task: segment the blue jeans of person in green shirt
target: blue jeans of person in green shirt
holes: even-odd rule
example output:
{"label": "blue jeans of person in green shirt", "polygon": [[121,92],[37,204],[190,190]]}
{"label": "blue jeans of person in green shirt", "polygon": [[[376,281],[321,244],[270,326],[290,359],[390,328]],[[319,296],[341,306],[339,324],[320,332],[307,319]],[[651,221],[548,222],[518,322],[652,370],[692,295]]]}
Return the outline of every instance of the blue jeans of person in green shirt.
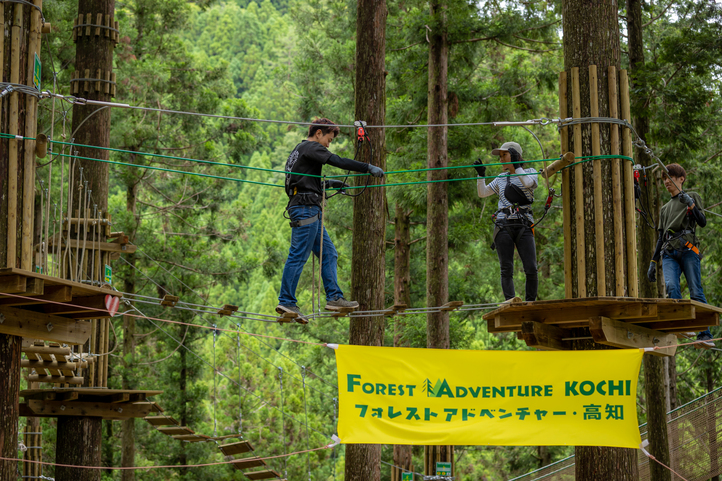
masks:
{"label": "blue jeans of person in green shirt", "polygon": [[[678,299],[682,298],[681,293],[680,282],[681,274],[684,273],[689,289],[691,299],[707,304],[702,285],[701,278],[701,265],[699,255],[689,248],[683,247],[681,251],[675,250],[662,251],[662,262],[666,291],[669,298]],[[711,335],[709,329],[701,333],[706,333]]]}

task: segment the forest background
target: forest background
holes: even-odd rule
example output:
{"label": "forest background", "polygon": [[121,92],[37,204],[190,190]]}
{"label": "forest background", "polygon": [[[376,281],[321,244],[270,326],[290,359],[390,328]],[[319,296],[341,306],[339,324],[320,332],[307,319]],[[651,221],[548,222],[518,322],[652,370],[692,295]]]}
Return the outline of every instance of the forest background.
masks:
{"label": "forest background", "polygon": [[[284,0],[246,1],[129,0],[115,3],[122,34],[114,54],[118,102],[158,108],[287,121],[308,121],[320,115],[346,125],[353,122],[356,2],[352,0]],[[335,431],[337,389],[333,351],[315,346],[244,335],[248,332],[314,342],[348,343],[348,319],[320,319],[305,326],[223,318],[179,310],[161,310],[157,302],[139,300],[134,307],[149,316],[238,330],[240,334],[138,321],[133,332],[122,317],[115,318],[108,387],[164,390],[156,399],[167,413],[199,433],[210,435],[241,434],[262,457],[324,446]],[[155,298],[169,293],[199,305],[239,305],[242,311],[273,314],[291,231],[283,215],[287,199],[281,187],[112,165],[109,207],[115,230],[128,233],[139,251],[114,262],[114,285],[122,291]],[[698,192],[710,210],[708,227],[699,230],[704,258],[702,276],[709,304],[722,305],[722,224],[717,214],[722,198],[720,73],[722,8],[713,2],[676,0],[643,3],[645,62],[632,92],[635,116],[650,119],[647,142],[665,163],[680,162],[690,175],[685,188]],[[449,1],[449,117],[453,124],[558,117],[557,77],[563,68],[560,1],[474,2]],[[111,160],[281,185],[282,174],[242,167],[281,170],[291,149],[306,136],[300,126],[113,109],[111,147],[164,155],[160,158],[121,152],[111,152]],[[449,299],[478,304],[502,301],[496,252],[490,249],[495,199],[478,199],[474,179],[449,183]],[[429,13],[425,1],[388,2],[386,124],[422,124],[426,121]],[[490,152],[506,140],[521,143],[527,161],[559,156],[560,140],[555,126],[532,128],[540,143],[523,128],[481,126],[449,128],[449,165],[495,162]],[[411,218],[411,306],[425,307],[426,185],[416,184],[386,188],[387,232],[387,305],[393,305],[394,211],[399,204]],[[462,480],[506,480],[572,454],[572,447],[457,447],[457,472]],[[43,86],[68,95],[75,53],[71,32],[77,1],[46,1],[43,13],[54,29],[43,41]],[[208,463],[223,460],[214,443],[179,443],[136,420],[134,440],[137,466]],[[671,408],[717,388],[721,373],[719,351],[680,349],[670,377]],[[536,231],[541,299],[564,298],[560,200]],[[524,350],[528,348],[512,334],[490,335],[479,311],[451,314],[451,348]],[[273,460],[269,464],[290,479],[343,480],[344,447]],[[403,128],[387,130],[387,171],[426,168],[426,128]],[[339,278],[342,289],[350,291],[352,200],[338,195],[328,202],[325,223],[339,251]],[[245,479],[229,466],[138,472],[135,479]],[[426,347],[426,318],[422,315],[388,319],[385,345],[392,346],[395,333],[415,347]],[[124,442],[120,423],[105,422],[102,463],[118,467]],[[69,105],[57,104],[54,138],[71,140]],[[55,419],[43,419],[43,460],[54,462]],[[354,157],[354,132],[344,128],[330,149],[341,156]],[[311,311],[312,275],[309,262],[299,285],[299,306]],[[623,69],[627,67],[625,6],[619,3]],[[40,131],[49,132],[53,111],[48,101],[41,103]],[[424,173],[387,175],[387,183],[425,181]],[[389,479],[392,448],[382,450],[382,479]],[[540,216],[548,187],[540,183],[534,215]],[[643,377],[638,398],[640,423],[646,421]],[[450,170],[452,178],[475,177],[472,168]],[[199,165],[180,158],[208,160],[228,165]],[[516,285],[521,290],[524,274],[517,260]],[[422,466],[423,448],[414,449],[415,466]],[[103,479],[120,479],[120,473],[106,471]],[[639,216],[638,229],[649,228]],[[47,178],[47,166],[37,176]]]}

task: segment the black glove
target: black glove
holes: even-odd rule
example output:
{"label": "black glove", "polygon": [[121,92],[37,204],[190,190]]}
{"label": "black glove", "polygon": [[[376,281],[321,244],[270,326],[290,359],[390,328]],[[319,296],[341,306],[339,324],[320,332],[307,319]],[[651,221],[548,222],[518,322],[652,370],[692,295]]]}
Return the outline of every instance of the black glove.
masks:
{"label": "black glove", "polygon": [[342,189],[348,187],[349,187],[349,185],[339,180],[334,179],[324,180],[324,190],[333,189]]}
{"label": "black glove", "polygon": [[481,177],[485,177],[486,175],[486,167],[483,163],[481,159],[479,158],[474,163],[474,168],[479,176]]}
{"label": "black glove", "polygon": [[691,196],[689,195],[685,192],[681,192],[678,196],[679,200],[684,204],[685,204],[689,207],[692,207],[695,203]]}
{"label": "black glove", "polygon": [[522,167],[521,156],[514,148],[510,148],[509,151],[511,159],[512,164],[515,169]]}
{"label": "black glove", "polygon": [[650,283],[655,283],[657,279],[656,278],[657,265],[656,261],[652,260],[649,267],[647,274],[647,277]]}
{"label": "black glove", "polygon": [[368,165],[368,173],[373,176],[379,178],[384,176],[384,171],[380,168],[376,166],[369,164]]}

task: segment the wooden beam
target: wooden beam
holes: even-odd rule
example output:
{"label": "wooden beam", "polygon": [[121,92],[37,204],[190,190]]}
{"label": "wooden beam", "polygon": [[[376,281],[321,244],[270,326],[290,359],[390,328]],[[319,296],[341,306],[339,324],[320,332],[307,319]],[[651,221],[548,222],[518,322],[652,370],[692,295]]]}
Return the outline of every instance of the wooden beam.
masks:
{"label": "wooden beam", "polygon": [[65,356],[70,355],[72,349],[68,348],[59,347],[39,346],[27,346],[29,347],[22,346],[22,352],[28,354],[49,354]]}
{"label": "wooden beam", "polygon": [[15,294],[23,293],[27,290],[26,285],[27,278],[25,276],[15,275],[9,276],[0,276],[0,293]]}
{"label": "wooden beam", "polygon": [[[71,239],[69,243],[67,239],[63,238],[60,245],[63,249],[69,245],[71,249],[85,248],[89,250],[92,246],[96,250],[103,252],[108,252],[121,254],[122,253],[135,253],[137,248],[135,245],[124,244],[103,242],[97,242],[93,245],[92,241],[87,241]],[[53,237],[48,238],[48,247],[52,247],[56,239]]]}
{"label": "wooden beam", "polygon": [[[615,268],[615,296],[624,296],[624,258],[622,194],[620,159],[612,159],[612,183],[613,195],[612,193],[614,217],[613,221],[614,227],[614,246]],[[618,94],[616,66],[608,66],[608,73],[609,107],[609,117],[614,118],[618,118]],[[619,128],[618,124],[610,124],[610,140],[611,148],[610,153],[613,155],[618,155],[620,151]]]}
{"label": "wooden beam", "polygon": [[113,419],[120,420],[134,418],[143,418],[150,412],[151,406],[138,404],[118,404],[102,403],[68,402],[29,400],[24,404],[31,413],[30,416],[48,417],[71,416],[100,417],[104,419]]}
{"label": "wooden beam", "polygon": [[107,309],[105,305],[105,296],[99,295],[100,296],[80,297],[73,298],[72,305],[53,304],[49,304],[44,307],[44,312],[50,314],[63,315],[81,313],[79,314],[93,313],[96,311],[105,311],[107,314]]}
{"label": "wooden beam", "polygon": [[521,329],[521,334],[522,338],[529,347],[537,348],[547,350],[571,350],[571,344],[567,341],[562,340],[571,336],[570,331],[554,326],[531,321],[522,322]]}
{"label": "wooden beam", "polygon": [[666,321],[650,323],[645,324],[644,326],[650,329],[654,329],[667,332],[683,332],[697,330],[703,330],[711,326],[715,326],[719,325],[719,314],[715,312],[699,313],[695,319],[687,320]]}
{"label": "wooden beam", "polygon": [[541,306],[537,308],[527,307],[519,309],[510,309],[498,312],[495,317],[495,328],[514,327],[520,327],[523,321],[534,321],[549,324],[563,324],[586,323],[590,317],[602,316],[614,319],[639,319],[648,318],[652,320],[656,317],[657,309],[655,304],[639,302],[628,302],[619,301],[601,305],[592,304],[584,306],[564,307],[560,305],[556,307]]}
{"label": "wooden beam", "polygon": [[251,444],[247,441],[242,441],[240,442],[232,443],[219,446],[219,450],[220,449],[224,455],[229,456],[253,451],[254,450]]}
{"label": "wooden beam", "polygon": [[[584,216],[583,173],[583,165],[579,163],[574,166],[574,174],[575,186],[574,190],[575,200],[575,213],[576,247],[575,256],[577,264],[577,297],[582,298],[587,297],[586,274]],[[580,90],[579,77],[579,68],[574,66],[571,70],[572,76],[572,100],[573,118],[581,118]],[[583,156],[582,142],[582,126],[578,124],[573,126],[574,150],[575,157],[579,158]]]}
{"label": "wooden beam", "polygon": [[604,317],[595,317],[589,319],[589,326],[593,339],[597,343],[622,348],[627,348],[631,349],[638,348],[672,346],[665,349],[649,352],[658,356],[674,356],[676,351],[677,341],[676,336],[636,325],[614,320]]}
{"label": "wooden beam", "polygon": [[[42,304],[49,302],[72,302],[72,288],[68,286],[46,286],[41,294],[32,294],[32,299],[25,299],[14,297],[8,297],[0,299],[0,306],[16,306]],[[30,294],[22,294],[26,296]]]}
{"label": "wooden beam", "polygon": [[21,360],[21,367],[31,369],[59,369],[74,370],[80,367],[84,368],[87,367],[87,362],[79,363],[75,362],[53,361],[37,360]]}
{"label": "wooden beam", "polygon": [[[594,222],[595,228],[594,232],[596,249],[595,248],[596,264],[596,295],[601,296],[606,296],[606,279],[604,225],[603,211],[602,184],[602,174],[601,159],[593,159],[593,190]],[[598,90],[597,65],[589,65],[590,109],[590,113],[591,117],[598,117],[599,113],[598,104]],[[599,124],[595,122],[591,124],[591,144],[592,156],[599,156],[601,152],[600,149],[600,139]]]}
{"label": "wooden beam", "polygon": [[42,375],[37,374],[25,376],[28,382],[53,383],[64,383],[68,384],[81,385],[84,381],[83,377],[70,376],[60,375],[61,376],[53,375]]}
{"label": "wooden beam", "polygon": [[[9,307],[0,307],[0,319],[4,319],[0,326],[0,333],[45,340],[74,345],[85,343],[90,336],[90,322],[70,319],[27,310]],[[24,352],[31,352],[27,348]]]}
{"label": "wooden beam", "polygon": [[[625,255],[627,263],[627,289],[629,297],[638,297],[637,263],[636,218],[632,162],[624,160],[623,165],[623,180],[626,241],[626,248]],[[626,120],[631,124],[631,118],[628,75],[626,70],[620,70],[620,84],[621,112],[622,118]],[[633,153],[631,132],[629,128],[622,128],[622,137],[623,155],[633,158]]]}

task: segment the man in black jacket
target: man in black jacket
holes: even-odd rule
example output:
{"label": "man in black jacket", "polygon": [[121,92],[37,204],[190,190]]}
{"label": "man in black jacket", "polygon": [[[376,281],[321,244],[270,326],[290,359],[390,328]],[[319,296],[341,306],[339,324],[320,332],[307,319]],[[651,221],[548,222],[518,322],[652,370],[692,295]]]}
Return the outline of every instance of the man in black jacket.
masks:
{"label": "man in black jacket", "polygon": [[[275,308],[279,314],[292,313],[303,316],[297,305],[295,293],[303,268],[312,251],[318,258],[323,241],[321,272],[327,301],[325,308],[329,310],[340,310],[346,308],[358,308],[358,302],[345,300],[343,293],[337,283],[337,261],[338,255],[334,245],[325,229],[321,230],[321,206],[323,191],[321,178],[323,165],[328,164],[346,170],[370,174],[375,177],[383,177],[384,171],[376,166],[341,157],[330,152],[328,147],[339,132],[339,128],[327,118],[315,119],[310,127],[307,139],[296,146],[289,156],[285,166],[286,176],[285,186],[289,201],[287,206],[292,228],[291,244],[288,257],[284,268],[279,297],[279,305]],[[341,181],[326,181],[329,187],[336,188],[346,186]]]}
{"label": "man in black jacket", "polygon": [[[648,270],[648,280],[655,283],[657,264],[661,256],[666,290],[669,298],[681,299],[680,276],[684,273],[690,292],[690,298],[703,303],[707,303],[701,281],[701,267],[699,249],[699,241],[696,235],[696,226],[705,227],[707,223],[701,198],[696,192],[686,192],[681,190],[686,179],[686,172],[681,165],[674,163],[667,166],[669,176],[664,178],[664,184],[672,199],[662,207],[660,213],[658,242]],[[707,329],[697,335],[697,341],[709,341],[712,337],[711,332]]]}

